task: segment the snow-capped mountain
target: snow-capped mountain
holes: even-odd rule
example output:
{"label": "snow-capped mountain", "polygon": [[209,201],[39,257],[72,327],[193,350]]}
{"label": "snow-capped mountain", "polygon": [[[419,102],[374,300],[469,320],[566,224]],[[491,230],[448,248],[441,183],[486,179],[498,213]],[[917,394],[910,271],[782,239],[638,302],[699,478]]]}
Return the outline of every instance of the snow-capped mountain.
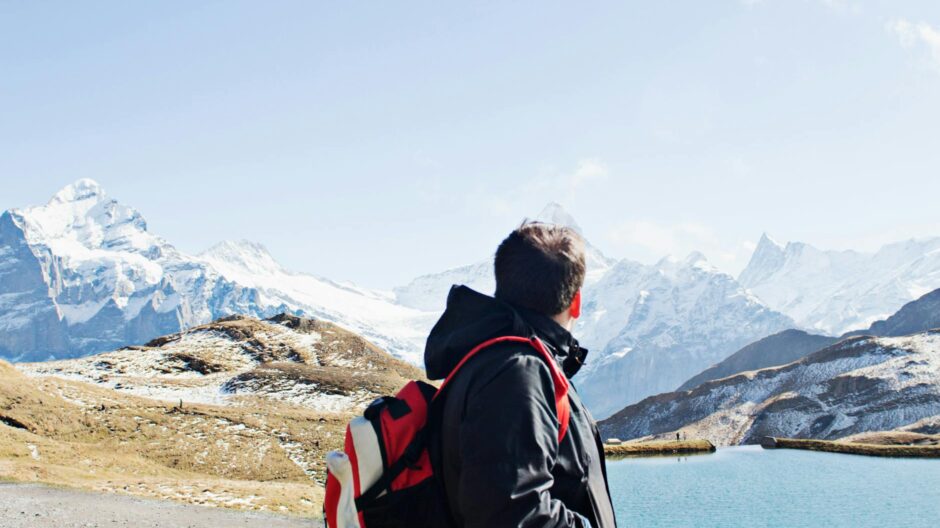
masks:
{"label": "snow-capped mountain", "polygon": [[341,285],[309,275],[291,273],[280,267],[260,245],[246,243],[223,243],[198,257],[186,255],[149,231],[141,213],[110,198],[96,182],[85,179],[63,188],[44,206],[9,210],[0,217],[0,356],[22,361],[73,357],[139,343],[232,314],[267,317],[283,311],[323,318],[358,332],[393,353],[415,360],[424,340],[424,329],[434,317],[396,304],[382,295]]}
{"label": "snow-capped mountain", "polygon": [[[436,319],[437,314],[406,307],[395,303],[390,294],[370,290],[347,284],[342,284],[308,274],[286,270],[259,244],[246,241],[235,242],[225,241],[196,256],[198,260],[217,272],[226,280],[255,292],[256,296],[255,304],[261,307],[262,315],[285,310],[335,322],[360,334],[394,354],[419,365],[427,332]],[[235,313],[257,314],[258,310],[246,305]]]}
{"label": "snow-capped mountain", "polygon": [[772,308],[792,317],[800,327],[831,335],[840,335],[848,331],[867,327],[872,323],[893,313],[904,304],[940,287],[940,237],[889,244],[872,254],[852,251],[823,251],[804,243],[794,242],[779,244],[765,234],[760,240],[748,265],[738,278],[739,282]]}
{"label": "snow-capped mountain", "polygon": [[[451,285],[461,283],[491,294],[493,290],[491,260],[416,280],[391,296],[284,269],[262,246],[248,242],[224,242],[197,256],[186,255],[150,231],[138,211],[113,200],[92,180],[82,180],[61,190],[44,206],[7,211],[0,221],[0,354],[11,359],[28,360],[74,357],[144,342],[235,313],[265,318],[282,311],[329,320],[356,332],[398,356],[419,364],[426,332],[436,319]],[[724,282],[731,280],[702,263],[699,256],[684,265],[665,260],[659,266],[647,267],[627,261],[616,264],[588,243],[588,282],[584,322],[577,332],[594,351],[591,362],[610,366],[610,372],[618,372],[616,364],[662,383],[634,383],[625,391],[620,376],[599,376],[592,388],[612,410],[654,391],[671,388],[742,343],[778,330],[774,317],[762,320],[767,310]],[[654,366],[632,367],[633,361],[655,350],[671,350],[683,368],[673,374],[671,361]],[[570,226],[581,232],[575,221],[558,204],[550,204],[535,219]],[[706,277],[723,277],[715,283],[723,292],[713,292]],[[625,359],[624,349],[649,350]],[[623,280],[632,270],[638,274],[638,280]],[[688,351],[688,357],[677,351],[681,346]]]}
{"label": "snow-capped mountain", "polygon": [[724,358],[748,343],[792,326],[793,320],[768,308],[747,292],[730,276],[720,272],[710,265],[700,253],[693,253],[683,260],[666,258],[651,266],[627,260],[619,262],[597,282],[586,287],[584,312],[574,334],[592,350],[583,374],[577,382],[581,394],[597,416],[604,416],[652,394],[673,390],[685,380]]}
{"label": "snow-capped mountain", "polygon": [[402,305],[416,309],[440,312],[444,309],[448,290],[452,285],[461,284],[491,296],[495,290],[495,281],[493,273],[493,263],[491,259],[473,264],[452,269],[439,273],[424,275],[414,279],[406,285],[394,288],[395,300]]}
{"label": "snow-capped mountain", "polygon": [[748,372],[704,383],[691,391],[672,392],[651,397],[622,410],[599,425],[604,436],[630,439],[650,436],[671,438],[678,429],[690,436],[707,439],[719,445],[757,443],[765,436],[797,438],[836,439],[868,431],[889,431],[925,421],[940,419],[940,331],[932,331],[904,337],[856,337],[847,339],[787,365]]}
{"label": "snow-capped mountain", "polygon": [[[493,293],[492,259],[420,278],[387,294],[284,269],[262,246],[249,242],[224,242],[199,255],[187,255],[150,231],[139,212],[112,199],[92,180],[81,180],[61,190],[44,206],[9,210],[0,217],[0,356],[22,361],[80,356],[145,342],[236,313],[263,318],[284,312],[330,321],[359,334],[399,357],[420,365],[424,341],[453,284],[465,284],[484,293]],[[823,252],[802,244],[779,245],[764,236],[739,282],[711,266],[702,254],[693,253],[684,259],[666,258],[652,266],[628,260],[613,261],[588,242],[584,311],[574,333],[591,352],[586,366],[575,381],[594,412],[601,417],[652,394],[670,390],[749,343],[788,328],[800,326],[831,331],[861,326],[887,315],[940,280],[940,239],[891,245],[872,255],[850,252]],[[534,219],[582,229],[560,205],[551,203]]]}
{"label": "snow-capped mountain", "polygon": [[679,387],[677,391],[690,390],[707,381],[718,379],[743,372],[784,365],[797,360],[848,337],[859,336],[898,337],[940,328],[940,288],[904,305],[900,310],[886,319],[874,323],[867,329],[850,332],[840,337],[817,335],[794,329],[786,330],[750,344],[692,378]]}
{"label": "snow-capped mountain", "polygon": [[[587,272],[583,314],[574,332],[582,344],[591,350],[586,367],[575,380],[586,402],[598,416],[604,416],[648,395],[669,390],[748,343],[794,325],[791,319],[769,309],[738,285],[734,279],[712,267],[700,253],[693,253],[683,260],[667,258],[652,266],[628,260],[614,262],[587,241]],[[395,290],[397,301],[412,307],[430,310],[441,310],[451,284],[464,284],[491,295],[495,288],[491,259],[473,265],[421,277]],[[549,204],[535,219],[571,227],[583,235],[580,226],[559,204]]]}

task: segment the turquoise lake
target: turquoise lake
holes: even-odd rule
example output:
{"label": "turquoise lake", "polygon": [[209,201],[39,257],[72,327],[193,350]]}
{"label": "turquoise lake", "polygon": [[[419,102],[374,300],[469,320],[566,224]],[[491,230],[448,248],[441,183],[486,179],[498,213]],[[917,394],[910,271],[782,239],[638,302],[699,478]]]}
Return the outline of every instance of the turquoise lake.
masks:
{"label": "turquoise lake", "polygon": [[719,449],[715,454],[684,457],[640,458],[607,461],[610,486],[620,527],[788,527],[940,527],[940,460],[881,458],[790,450],[766,450],[751,446]]}

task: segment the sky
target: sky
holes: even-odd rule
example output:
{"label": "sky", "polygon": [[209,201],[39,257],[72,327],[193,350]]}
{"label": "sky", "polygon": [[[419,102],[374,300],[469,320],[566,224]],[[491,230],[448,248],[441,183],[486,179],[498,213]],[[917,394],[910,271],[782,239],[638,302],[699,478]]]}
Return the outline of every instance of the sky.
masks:
{"label": "sky", "polygon": [[558,201],[576,218],[590,241],[610,256],[647,262],[700,250],[718,269],[739,273],[763,231],[780,241],[799,240],[823,248],[873,250],[887,242],[940,233],[940,1],[736,0],[649,2],[122,2],[0,2],[0,210],[44,203],[62,186],[81,178],[94,178],[113,197],[140,210],[152,230],[186,252],[197,253],[224,239],[246,239],[263,243],[285,267],[378,288],[393,287],[419,275],[483,260],[522,218],[536,215],[547,202]]}

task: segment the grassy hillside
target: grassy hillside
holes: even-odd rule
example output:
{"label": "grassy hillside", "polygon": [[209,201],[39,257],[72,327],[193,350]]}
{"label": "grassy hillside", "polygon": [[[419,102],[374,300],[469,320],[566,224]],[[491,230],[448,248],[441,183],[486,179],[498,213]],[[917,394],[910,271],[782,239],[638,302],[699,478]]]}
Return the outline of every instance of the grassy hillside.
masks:
{"label": "grassy hillside", "polygon": [[323,478],[322,458],[326,451],[341,445],[347,415],[319,413],[304,408],[265,401],[253,406],[225,407],[195,404],[172,405],[132,396],[78,382],[52,378],[31,379],[20,374],[8,364],[0,362],[0,479],[48,483],[218,506],[313,515],[319,515],[322,487],[313,480]]}
{"label": "grassy hillside", "polygon": [[155,340],[145,345],[80,359],[13,366],[0,360],[0,479],[54,484],[215,506],[320,516],[325,452],[342,447],[345,425],[360,407],[378,395],[396,392],[408,379],[421,378],[421,371],[384,353],[362,337],[325,322],[281,316],[268,321],[235,317]]}

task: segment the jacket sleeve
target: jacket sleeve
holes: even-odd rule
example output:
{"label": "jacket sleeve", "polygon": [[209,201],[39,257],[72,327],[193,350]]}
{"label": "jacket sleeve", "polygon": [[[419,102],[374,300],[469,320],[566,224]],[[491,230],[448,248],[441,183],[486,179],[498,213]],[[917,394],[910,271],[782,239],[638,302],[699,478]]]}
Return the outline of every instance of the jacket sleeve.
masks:
{"label": "jacket sleeve", "polygon": [[591,528],[589,521],[581,515],[568,509],[561,501],[552,498],[550,491],[553,481],[551,473],[558,451],[558,426],[554,404],[554,391],[549,368],[540,357],[524,354],[513,354],[500,367],[495,375],[480,380],[468,394],[464,417],[460,426],[460,448],[461,469],[459,481],[458,515],[466,528]]}

